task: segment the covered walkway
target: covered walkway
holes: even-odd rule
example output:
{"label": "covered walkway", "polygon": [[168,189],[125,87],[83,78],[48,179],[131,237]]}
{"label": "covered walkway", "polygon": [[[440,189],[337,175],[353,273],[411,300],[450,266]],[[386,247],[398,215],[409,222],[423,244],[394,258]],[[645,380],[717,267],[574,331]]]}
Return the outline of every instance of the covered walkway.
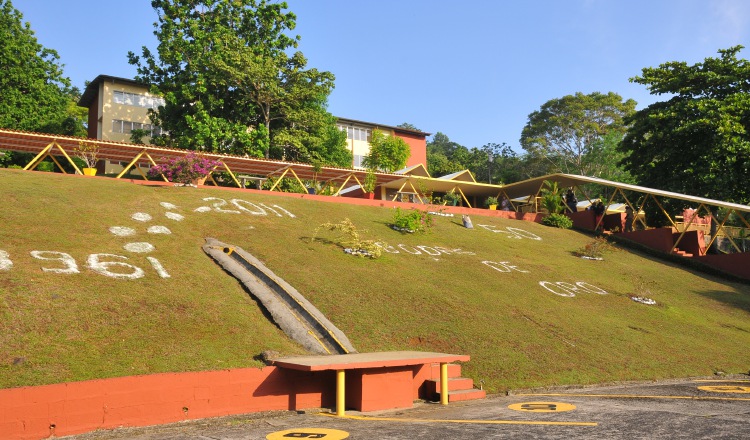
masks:
{"label": "covered walkway", "polygon": [[[98,145],[98,159],[123,163],[124,169],[114,178],[122,178],[132,171],[136,172],[145,180],[149,180],[144,170],[153,165],[166,160],[182,157],[192,151],[175,149],[74,137],[0,129],[0,149],[35,154],[34,159],[25,166],[25,170],[34,170],[44,159],[49,158],[54,162],[59,170],[66,173],[63,163],[69,164],[76,174],[83,174],[73,160],[75,148],[82,142]],[[363,183],[367,171],[330,167],[316,167],[306,164],[211,153],[201,153],[206,157],[223,163],[213,173],[226,172],[236,187],[245,187],[240,181],[272,178],[277,181],[283,178],[294,179],[304,188],[303,180],[315,180],[331,187],[332,195],[339,195],[343,189]],[[404,177],[387,173],[377,173],[377,184],[384,184]],[[213,184],[218,185],[212,174],[209,178]],[[271,190],[279,189],[273,186]]]}

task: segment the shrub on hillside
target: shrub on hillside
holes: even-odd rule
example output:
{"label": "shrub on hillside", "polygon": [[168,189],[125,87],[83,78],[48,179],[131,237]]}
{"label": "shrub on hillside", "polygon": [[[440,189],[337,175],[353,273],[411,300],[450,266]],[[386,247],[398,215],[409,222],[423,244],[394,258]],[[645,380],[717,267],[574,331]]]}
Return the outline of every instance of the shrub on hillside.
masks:
{"label": "shrub on hillside", "polygon": [[605,237],[601,236],[594,238],[594,240],[588,243],[574,252],[575,256],[584,257],[591,259],[599,259],[603,258],[605,252],[615,249],[613,247]]}
{"label": "shrub on hillside", "polygon": [[414,208],[408,211],[403,211],[399,208],[396,208],[392,226],[396,230],[404,232],[426,232],[433,226],[433,219],[428,212],[419,210]]}
{"label": "shrub on hillside", "polygon": [[382,247],[377,245],[374,240],[363,240],[360,235],[364,230],[360,231],[347,217],[343,221],[336,223],[327,222],[318,226],[314,232],[311,242],[316,240],[321,229],[329,231],[339,232],[341,234],[332,241],[342,248],[349,254],[362,257],[366,257],[374,259],[379,258],[382,254]]}
{"label": "shrub on hillside", "polygon": [[148,172],[148,177],[158,177],[162,175],[166,177],[170,182],[189,184],[201,178],[207,177],[221,162],[207,158],[193,152],[191,152],[182,157],[166,160],[162,163],[152,167]]}
{"label": "shrub on hillside", "polygon": [[562,214],[552,213],[543,218],[542,222],[544,225],[566,229],[570,229],[573,225],[572,220],[568,217]]}

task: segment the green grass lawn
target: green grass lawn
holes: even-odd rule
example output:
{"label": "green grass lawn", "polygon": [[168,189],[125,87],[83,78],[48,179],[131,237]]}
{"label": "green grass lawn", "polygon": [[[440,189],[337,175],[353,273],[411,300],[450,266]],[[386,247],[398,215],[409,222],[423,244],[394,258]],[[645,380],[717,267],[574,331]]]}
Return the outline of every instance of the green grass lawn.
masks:
{"label": "green grass lawn", "polygon": [[[207,236],[244,248],[295,287],[344,332],[359,351],[410,350],[436,351],[471,355],[463,374],[482,381],[489,392],[557,384],[578,384],[705,375],[718,371],[747,372],[750,366],[746,348],[750,343],[750,286],[710,276],[625,249],[608,251],[603,262],[577,259],[572,253],[593,240],[589,235],[518,221],[472,215],[474,229],[463,228],[460,217],[435,217],[435,227],[427,234],[403,234],[389,228],[393,209],[352,206],[236,190],[133,185],[129,182],[0,169],[0,192],[4,203],[0,215],[0,281],[0,388],[129,375],[260,366],[253,358],[264,350],[301,355],[305,350],[286,338],[235,280],[224,272],[200,249]],[[377,261],[347,255],[332,242],[336,234],[320,232],[325,241],[309,241],[318,224],[339,222],[348,217],[363,233],[363,238],[381,241],[390,251]],[[574,296],[559,296],[541,285],[561,293],[568,292],[555,283],[580,284]],[[631,300],[631,295],[654,299],[658,305],[645,305]],[[133,236],[114,235],[111,227],[131,228]],[[153,233],[156,226],[166,227],[170,233]]]}

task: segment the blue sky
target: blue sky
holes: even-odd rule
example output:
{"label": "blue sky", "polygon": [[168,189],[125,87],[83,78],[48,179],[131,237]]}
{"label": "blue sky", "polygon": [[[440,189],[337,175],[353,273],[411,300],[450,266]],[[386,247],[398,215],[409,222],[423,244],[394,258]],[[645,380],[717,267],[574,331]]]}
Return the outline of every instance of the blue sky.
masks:
{"label": "blue sky", "polygon": [[[468,2],[439,0],[288,0],[289,9],[297,15],[297,27],[293,32],[301,36],[300,49],[306,56],[310,66],[336,74],[336,87],[329,100],[329,111],[337,116],[390,125],[408,122],[429,133],[441,132],[467,148],[505,142],[521,153],[519,138],[529,114],[549,100],[578,92],[614,92],[637,101],[639,110],[661,98],[649,95],[645,87],[628,81],[645,67],[655,67],[667,61],[684,61],[692,64],[717,55],[717,50],[740,44],[750,47],[750,2],[744,0],[475,0]],[[40,43],[59,52],[66,76],[79,88],[99,74],[132,78],[136,73],[125,57],[129,49],[139,54],[141,45],[157,48],[152,31],[156,16],[148,0],[11,0],[35,32]],[[745,48],[739,57],[748,58],[750,50]]]}

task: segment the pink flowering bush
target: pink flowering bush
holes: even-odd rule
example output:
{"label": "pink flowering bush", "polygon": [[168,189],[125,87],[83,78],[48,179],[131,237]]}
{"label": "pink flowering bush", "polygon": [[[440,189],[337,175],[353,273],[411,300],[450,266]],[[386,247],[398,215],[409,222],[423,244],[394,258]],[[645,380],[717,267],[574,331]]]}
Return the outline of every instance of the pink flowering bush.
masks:
{"label": "pink flowering bush", "polygon": [[215,167],[222,165],[220,161],[213,160],[192,152],[182,157],[178,158],[168,159],[165,163],[157,165],[151,168],[148,173],[148,177],[157,177],[163,174],[170,182],[189,184],[201,178],[205,178]]}

